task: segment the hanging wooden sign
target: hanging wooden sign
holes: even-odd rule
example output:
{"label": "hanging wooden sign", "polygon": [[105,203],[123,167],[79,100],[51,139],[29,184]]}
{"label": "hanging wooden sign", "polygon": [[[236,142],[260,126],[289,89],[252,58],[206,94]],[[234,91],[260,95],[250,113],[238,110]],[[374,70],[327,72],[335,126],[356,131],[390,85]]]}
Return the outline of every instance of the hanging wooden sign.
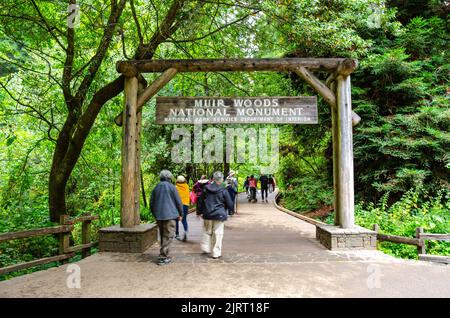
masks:
{"label": "hanging wooden sign", "polygon": [[156,97],[156,124],[192,124],[196,123],[209,124],[255,124],[266,123],[283,124],[287,123],[292,124],[318,124],[317,101],[316,96],[302,96],[298,97],[250,97],[246,98],[238,97]]}

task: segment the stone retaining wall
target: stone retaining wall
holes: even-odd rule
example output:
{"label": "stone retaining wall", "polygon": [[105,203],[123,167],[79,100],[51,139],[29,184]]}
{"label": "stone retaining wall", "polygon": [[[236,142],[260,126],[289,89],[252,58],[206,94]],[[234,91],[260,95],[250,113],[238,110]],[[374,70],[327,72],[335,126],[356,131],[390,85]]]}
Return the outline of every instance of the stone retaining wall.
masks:
{"label": "stone retaining wall", "polygon": [[156,224],[141,224],[131,228],[121,228],[119,225],[100,229],[99,232],[99,248],[101,252],[114,252],[137,253],[142,253],[157,241],[157,228]]}
{"label": "stone retaining wall", "polygon": [[377,233],[359,226],[356,226],[351,229],[343,229],[337,226],[331,225],[316,225],[316,239],[323,245],[330,250],[349,249],[376,249]]}

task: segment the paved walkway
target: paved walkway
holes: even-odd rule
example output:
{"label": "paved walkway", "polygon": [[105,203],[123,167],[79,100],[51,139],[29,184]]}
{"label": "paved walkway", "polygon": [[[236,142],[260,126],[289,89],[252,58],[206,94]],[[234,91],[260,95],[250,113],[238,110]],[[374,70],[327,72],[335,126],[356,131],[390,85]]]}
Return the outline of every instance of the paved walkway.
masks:
{"label": "paved walkway", "polygon": [[199,245],[201,234],[201,219],[189,214],[190,233],[188,242],[175,241],[172,251],[174,262],[166,266],[155,265],[159,246],[154,246],[143,254],[98,253],[79,262],[81,274],[81,288],[67,288],[67,265],[0,282],[0,297],[450,297],[450,266],[394,258],[377,251],[341,252],[331,252],[322,247],[315,239],[315,227],[309,224],[277,210],[272,203],[247,203],[243,194],[239,200],[238,214],[226,222],[222,259],[214,260],[202,255]]}

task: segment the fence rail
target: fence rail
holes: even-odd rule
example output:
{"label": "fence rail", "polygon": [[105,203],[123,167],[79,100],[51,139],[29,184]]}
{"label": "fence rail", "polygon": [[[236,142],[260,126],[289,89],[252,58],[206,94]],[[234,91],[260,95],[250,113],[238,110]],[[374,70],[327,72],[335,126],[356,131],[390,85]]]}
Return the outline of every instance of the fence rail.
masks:
{"label": "fence rail", "polygon": [[450,257],[446,256],[436,255],[432,255],[426,254],[426,248],[425,241],[428,240],[446,241],[450,241],[450,234],[445,234],[427,233],[423,232],[423,227],[416,227],[416,237],[414,238],[379,233],[379,226],[376,224],[373,225],[373,230],[377,232],[377,240],[395,243],[413,245],[417,246],[418,256],[419,260],[450,264]]}
{"label": "fence rail", "polygon": [[314,225],[323,225],[326,223],[310,218],[298,213],[292,211],[283,207],[278,203],[280,198],[281,198],[281,192],[277,192],[277,193],[273,202],[275,207],[279,210],[297,218]]}
{"label": "fence rail", "polygon": [[[67,215],[62,215],[60,219],[60,225],[52,227],[41,228],[14,232],[0,234],[0,243],[13,240],[41,236],[59,234],[59,254],[55,256],[43,258],[24,263],[16,264],[0,268],[0,275],[6,274],[11,272],[30,268],[58,261],[61,262],[67,262],[67,260],[75,256],[75,252],[80,251],[82,252],[82,258],[89,256],[91,252],[91,248],[97,245],[99,242],[91,242],[90,233],[90,225],[93,220],[98,220],[100,216],[95,216],[87,214],[72,219]],[[74,246],[70,246],[70,236],[76,223],[82,223],[82,244]]]}

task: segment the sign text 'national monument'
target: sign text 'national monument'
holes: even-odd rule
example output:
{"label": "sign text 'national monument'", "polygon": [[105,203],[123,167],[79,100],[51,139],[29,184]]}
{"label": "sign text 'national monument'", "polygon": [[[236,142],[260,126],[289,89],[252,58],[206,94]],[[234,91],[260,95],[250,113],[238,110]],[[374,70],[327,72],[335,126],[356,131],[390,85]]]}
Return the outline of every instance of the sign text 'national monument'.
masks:
{"label": "sign text 'national monument'", "polygon": [[294,124],[318,124],[317,104],[317,100],[316,96],[303,96],[299,97],[192,97],[156,97],[156,124],[192,124],[196,123],[211,124],[230,124],[237,123],[241,124],[270,123],[281,124],[285,123]]}

